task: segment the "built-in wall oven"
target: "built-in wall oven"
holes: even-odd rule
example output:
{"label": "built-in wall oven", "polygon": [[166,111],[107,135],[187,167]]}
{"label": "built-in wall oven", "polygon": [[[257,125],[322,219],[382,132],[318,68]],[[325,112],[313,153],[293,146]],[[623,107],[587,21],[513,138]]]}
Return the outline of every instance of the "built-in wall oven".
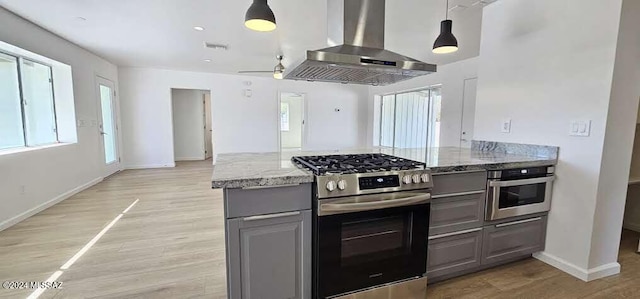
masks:
{"label": "built-in wall oven", "polygon": [[555,168],[551,166],[522,168],[488,172],[487,195],[486,215],[485,220],[495,220],[549,211],[551,203],[552,185],[555,178],[554,174]]}

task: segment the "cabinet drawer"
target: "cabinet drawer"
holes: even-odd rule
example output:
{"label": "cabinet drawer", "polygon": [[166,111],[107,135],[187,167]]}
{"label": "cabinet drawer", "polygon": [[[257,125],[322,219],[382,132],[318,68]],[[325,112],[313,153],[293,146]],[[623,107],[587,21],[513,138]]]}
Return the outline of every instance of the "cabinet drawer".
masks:
{"label": "cabinet drawer", "polygon": [[461,193],[457,195],[448,196],[439,195],[433,196],[431,203],[431,211],[430,218],[429,235],[435,235],[474,228],[481,227],[484,222],[485,198],[485,191],[473,191],[471,192]]}
{"label": "cabinet drawer", "polygon": [[433,195],[438,195],[482,190],[486,190],[487,178],[487,171],[481,171],[479,172],[453,173],[440,173],[433,174],[433,180],[434,186],[432,192]]}
{"label": "cabinet drawer", "polygon": [[302,184],[290,186],[270,186],[244,189],[240,188],[236,189],[224,189],[224,197],[226,218],[232,218],[259,215],[278,213],[290,211],[297,211],[311,209],[312,195],[311,184]]}
{"label": "cabinet drawer", "polygon": [[482,239],[483,235],[482,228],[478,228],[470,230],[464,231],[457,234],[446,234],[441,237],[437,236],[430,237],[428,248],[427,269],[427,276],[430,280],[439,277],[478,267],[481,263]]}
{"label": "cabinet drawer", "polygon": [[525,256],[544,249],[546,233],[546,216],[538,217],[493,225],[484,227],[482,262],[483,265],[497,264],[503,261]]}

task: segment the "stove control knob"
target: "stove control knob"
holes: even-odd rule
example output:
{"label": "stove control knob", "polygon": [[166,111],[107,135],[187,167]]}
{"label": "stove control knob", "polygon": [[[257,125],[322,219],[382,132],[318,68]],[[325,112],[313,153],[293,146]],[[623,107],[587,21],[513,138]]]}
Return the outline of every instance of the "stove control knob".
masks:
{"label": "stove control knob", "polygon": [[328,181],[326,185],[326,189],[331,192],[332,191],[334,191],[336,187],[336,182],[331,180],[332,181]]}
{"label": "stove control knob", "polygon": [[339,190],[345,190],[347,186],[347,182],[344,180],[340,180],[337,182],[337,186]]}
{"label": "stove control knob", "polygon": [[404,175],[402,178],[403,183],[406,184],[411,184],[411,176],[409,175]]}
{"label": "stove control knob", "polygon": [[425,173],[421,175],[421,181],[424,183],[426,183],[430,181],[430,178],[429,174]]}
{"label": "stove control knob", "polygon": [[418,174],[414,174],[413,176],[412,174],[412,179],[413,183],[420,183],[420,175]]}

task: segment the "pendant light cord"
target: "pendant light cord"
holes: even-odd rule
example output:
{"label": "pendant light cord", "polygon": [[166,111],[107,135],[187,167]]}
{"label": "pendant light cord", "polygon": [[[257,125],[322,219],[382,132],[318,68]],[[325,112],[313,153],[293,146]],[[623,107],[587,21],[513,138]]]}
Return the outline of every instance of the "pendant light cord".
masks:
{"label": "pendant light cord", "polygon": [[448,16],[449,4],[449,0],[447,0],[446,3],[446,9],[445,20],[448,20]]}

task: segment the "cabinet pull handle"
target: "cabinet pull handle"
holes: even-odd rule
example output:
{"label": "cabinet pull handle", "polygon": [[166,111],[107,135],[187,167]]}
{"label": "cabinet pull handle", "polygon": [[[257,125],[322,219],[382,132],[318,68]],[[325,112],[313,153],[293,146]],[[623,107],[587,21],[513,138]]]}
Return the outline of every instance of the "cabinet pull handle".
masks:
{"label": "cabinet pull handle", "polygon": [[520,224],[537,221],[542,219],[541,217],[537,217],[535,218],[534,218],[522,220],[506,223],[500,224],[495,225],[496,228],[498,228],[510,226]]}
{"label": "cabinet pull handle", "polygon": [[261,215],[246,217],[243,218],[244,221],[251,221],[264,220],[269,219],[286,217],[300,215],[301,213],[300,211],[297,211],[293,212],[289,212],[273,214]]}
{"label": "cabinet pull handle", "polygon": [[428,240],[433,240],[448,237],[465,234],[475,232],[481,231],[484,228],[473,228],[475,229],[471,229],[460,231],[455,232],[436,235],[428,237]]}
{"label": "cabinet pull handle", "polygon": [[274,185],[258,186],[254,186],[242,187],[243,190],[247,190],[266,189],[283,187],[289,187],[298,186],[301,184],[297,183],[293,183],[295,184],[290,184]]}
{"label": "cabinet pull handle", "polygon": [[431,197],[434,199],[448,197],[464,196],[468,195],[472,195],[485,193],[485,190],[479,190],[478,191],[462,192],[458,193],[454,193],[435,195]]}

